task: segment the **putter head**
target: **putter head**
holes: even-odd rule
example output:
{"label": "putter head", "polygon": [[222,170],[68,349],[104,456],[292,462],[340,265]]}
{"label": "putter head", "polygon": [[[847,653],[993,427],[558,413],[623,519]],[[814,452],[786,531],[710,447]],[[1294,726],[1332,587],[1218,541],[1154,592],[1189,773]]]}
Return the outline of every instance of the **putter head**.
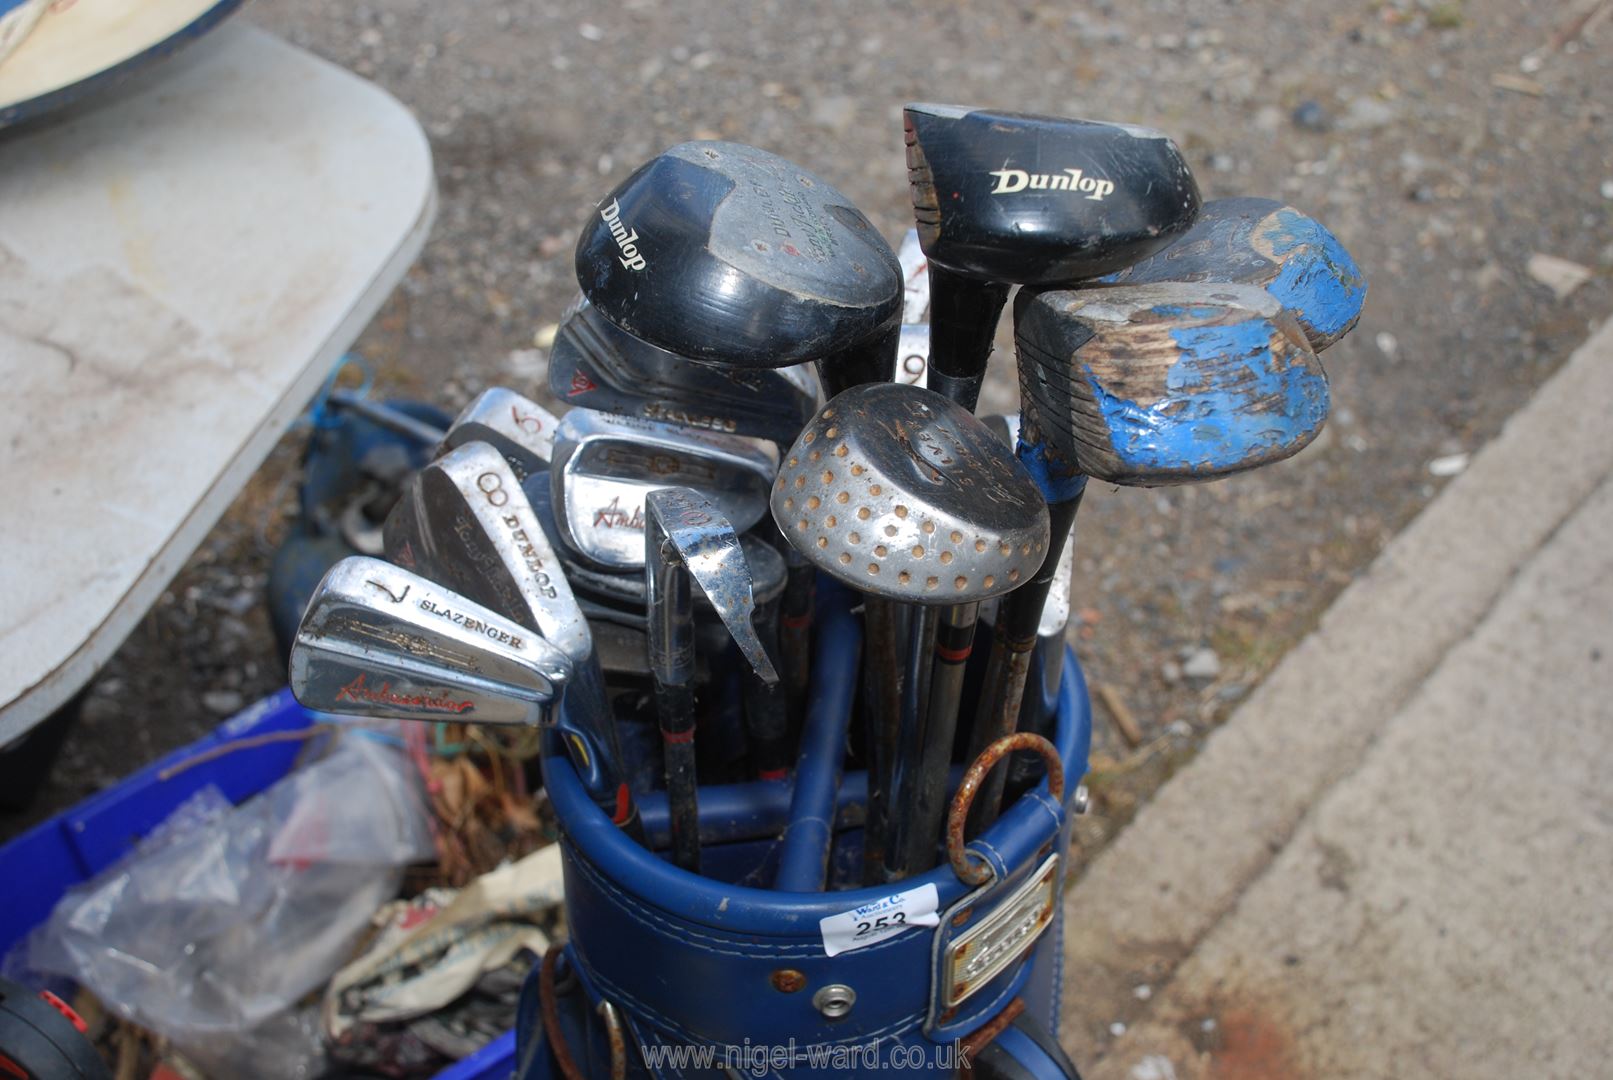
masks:
{"label": "putter head", "polygon": [[569,657],[537,633],[421,577],[377,559],[358,556],[342,559],[326,573],[309,602],[290,652],[289,679],[294,696],[305,706],[318,711],[411,720],[454,720],[492,724],[535,724],[544,722],[572,672]]}
{"label": "putter head", "polygon": [[562,318],[548,363],[549,390],[569,405],[726,434],[762,438],[788,445],[819,406],[817,379],[808,366],[784,368],[745,368],[697,363],[633,337],[599,314],[586,298],[579,298]]}
{"label": "putter head", "polygon": [[[684,572],[708,601],[754,671],[768,684],[777,684],[779,677],[752,622],[757,606],[750,569],[738,533],[711,500],[690,488],[674,487],[650,491],[645,502],[646,599],[650,615],[652,666],[660,668],[662,660],[656,656],[658,610],[664,602],[661,592],[671,573]],[[692,608],[688,615],[692,637]],[[692,655],[686,662],[692,672]]]}
{"label": "putter head", "polygon": [[689,359],[745,367],[785,367],[845,350],[887,333],[900,314],[904,287],[896,256],[866,217],[846,197],[816,175],[787,160],[757,148],[729,142],[690,142],[677,145],[644,164],[603,199],[579,239],[575,260],[582,291],[603,316],[633,336]]}
{"label": "putter head", "polygon": [[488,443],[472,442],[455,449],[418,471],[409,481],[383,529],[384,548],[389,560],[441,583],[537,632],[580,665],[592,650],[588,626],[548,540],[507,460]]}
{"label": "putter head", "polygon": [[1068,283],[1100,276],[1150,255],[1187,230],[1198,213],[1201,201],[1195,180],[1179,147],[1163,133],[1129,125],[912,103],[903,110],[910,187],[921,244],[930,261],[967,277],[995,282],[1034,284]]}
{"label": "putter head", "polygon": [[1009,591],[1030,578],[1042,564],[1049,536],[1048,512],[1030,476],[989,429],[959,405],[923,388],[893,384],[869,384],[848,390],[822,409],[787,453],[772,493],[772,512],[781,531],[813,564],[857,589],[902,601],[948,605],[980,600]]}
{"label": "putter head", "polygon": [[486,390],[466,406],[454,420],[438,448],[438,455],[470,442],[483,442],[492,446],[502,454],[519,480],[546,468],[552,454],[557,418],[541,405],[507,388],[494,387]]}
{"label": "putter head", "polygon": [[736,529],[747,529],[766,513],[767,493],[776,468],[777,450],[770,443],[582,409],[572,409],[560,422],[550,476],[556,523],[565,545],[586,561],[604,569],[639,570],[643,568],[644,497],[652,490],[673,485],[691,487],[707,495]]}
{"label": "putter head", "polygon": [[1316,437],[1329,412],[1329,390],[1325,373],[1295,321],[1267,291],[1246,284],[1162,284],[1078,290],[1022,290],[1015,302],[1015,321],[1022,405],[1019,453],[1051,502],[1070,498],[1087,476],[1129,486],[1155,486],[1213,479],[1289,457]]}
{"label": "putter head", "polygon": [[1191,229],[1165,249],[1104,279],[1117,284],[1140,284],[1166,281],[1236,283],[1263,287],[1294,316],[1316,353],[1333,345],[1357,324],[1368,288],[1362,272],[1338,239],[1318,222],[1291,207],[1270,199],[1242,197],[1209,201]]}

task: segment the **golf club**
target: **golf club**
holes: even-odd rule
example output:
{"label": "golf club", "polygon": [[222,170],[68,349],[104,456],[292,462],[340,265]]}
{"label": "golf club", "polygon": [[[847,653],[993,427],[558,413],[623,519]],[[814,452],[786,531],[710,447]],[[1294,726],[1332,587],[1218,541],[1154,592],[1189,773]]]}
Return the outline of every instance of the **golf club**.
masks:
{"label": "golf club", "polygon": [[779,680],[751,619],[756,607],[750,574],[737,533],[713,503],[691,489],[673,487],[651,491],[645,500],[645,571],[650,657],[663,742],[674,863],[691,872],[699,873],[700,852],[694,746],[694,704],[691,685],[694,665],[694,613],[690,584],[697,584],[729,631],[750,667],[768,684]]}
{"label": "golf club", "polygon": [[694,362],[634,337],[601,316],[585,298],[579,298],[562,318],[548,363],[549,390],[568,405],[725,434],[761,438],[788,445],[819,405],[816,378],[809,367],[751,368]]}
{"label": "golf club", "polygon": [[[857,589],[893,602],[916,603],[907,686],[899,701],[895,730],[878,716],[869,794],[884,789],[883,820],[874,821],[868,842],[883,862],[880,872],[890,881],[924,868],[940,833],[944,787],[976,603],[1014,588],[1040,565],[1048,541],[1046,509],[1031,478],[991,431],[960,406],[926,389],[896,384],[870,384],[848,390],[818,413],[786,455],[772,494],[772,512],[782,531],[821,569]],[[934,653],[936,682],[928,675]]]}
{"label": "golf club", "polygon": [[[1327,378],[1296,323],[1266,291],[1250,286],[1201,283],[1148,285],[1084,290],[1022,290],[1014,305],[1022,413],[1018,455],[1037,482],[1049,506],[1053,544],[1033,579],[1001,605],[972,734],[970,759],[996,739],[1015,731],[1024,694],[1029,653],[1035,647],[1044,606],[1089,476],[1126,486],[1154,486],[1210,480],[1291,456],[1314,438],[1328,415]],[[998,814],[1006,770],[1000,766],[990,772],[975,799],[967,828],[975,836]]]}
{"label": "golf club", "polygon": [[1126,125],[928,104],[908,104],[903,113],[911,196],[921,244],[929,260],[931,345],[928,386],[973,411],[987,364],[998,318],[1011,285],[1066,284],[1101,276],[1150,255],[1187,230],[1198,213],[1201,197],[1182,151],[1162,132]]}
{"label": "golf club", "polygon": [[507,461],[490,444],[475,442],[456,448],[413,475],[382,530],[388,559],[450,587],[540,634],[570,657],[575,671],[557,725],[592,798],[614,821],[639,839],[643,834],[626,780],[602,673],[586,621],[548,541]]}
{"label": "golf club", "polygon": [[583,409],[571,409],[558,426],[550,478],[556,521],[566,545],[587,561],[604,569],[637,570],[643,567],[644,500],[649,491],[668,486],[689,486],[708,496],[737,530],[747,529],[765,514],[768,491],[777,465],[776,448],[766,442]]}
{"label": "golf club", "polygon": [[1191,229],[1165,249],[1104,279],[1115,284],[1140,284],[1169,281],[1238,283],[1263,287],[1294,316],[1315,352],[1320,353],[1343,337],[1358,321],[1367,293],[1363,274],[1338,239],[1318,222],[1291,207],[1270,199],[1242,197],[1209,201]]}
{"label": "golf club", "polygon": [[453,720],[489,724],[542,724],[572,673],[570,658],[535,632],[421,577],[377,559],[355,556],[342,559],[325,574],[306,608],[289,656],[289,681],[295,698],[306,707],[320,711],[410,720]]}
{"label": "golf club", "polygon": [[546,468],[552,456],[557,418],[539,404],[507,388],[495,387],[486,390],[466,406],[455,419],[444,436],[438,450],[439,455],[470,442],[480,441],[491,445],[504,456],[519,480],[525,480],[528,475]]}
{"label": "golf club", "polygon": [[901,269],[894,253],[860,210],[824,180],[788,160],[754,147],[729,142],[689,142],[673,147],[646,163],[604,197],[580,238],[574,261],[582,290],[599,314],[633,336],[688,359],[745,368],[777,368],[814,360],[827,398],[852,385],[891,379],[903,295]]}

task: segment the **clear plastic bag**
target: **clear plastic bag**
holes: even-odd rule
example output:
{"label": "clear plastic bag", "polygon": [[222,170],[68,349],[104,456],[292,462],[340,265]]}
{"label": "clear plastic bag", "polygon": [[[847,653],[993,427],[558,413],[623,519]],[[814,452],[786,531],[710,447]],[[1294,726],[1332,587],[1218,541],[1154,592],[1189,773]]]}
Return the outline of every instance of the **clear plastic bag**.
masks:
{"label": "clear plastic bag", "polygon": [[258,796],[232,809],[216,792],[192,799],[128,859],[67,894],[29,941],[27,966],[38,972],[69,977],[92,990],[110,1009],[170,1039],[198,1064],[220,1076],[300,1077],[317,1075],[322,1063],[315,1023],[292,1007],[346,961],[378,908],[396,895],[404,865],[433,858],[429,821],[416,774],[403,753],[363,731],[346,732],[329,755],[291,774]]}

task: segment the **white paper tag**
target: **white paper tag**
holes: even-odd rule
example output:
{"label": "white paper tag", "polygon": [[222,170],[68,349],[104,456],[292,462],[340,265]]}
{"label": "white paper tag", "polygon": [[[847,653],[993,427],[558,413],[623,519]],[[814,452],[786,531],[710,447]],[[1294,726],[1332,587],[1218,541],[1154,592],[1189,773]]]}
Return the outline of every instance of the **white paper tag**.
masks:
{"label": "white paper tag", "polygon": [[819,920],[825,952],[829,957],[877,943],[914,926],[934,927],[939,925],[937,889],[934,884],[926,884],[917,888],[888,896],[863,906]]}

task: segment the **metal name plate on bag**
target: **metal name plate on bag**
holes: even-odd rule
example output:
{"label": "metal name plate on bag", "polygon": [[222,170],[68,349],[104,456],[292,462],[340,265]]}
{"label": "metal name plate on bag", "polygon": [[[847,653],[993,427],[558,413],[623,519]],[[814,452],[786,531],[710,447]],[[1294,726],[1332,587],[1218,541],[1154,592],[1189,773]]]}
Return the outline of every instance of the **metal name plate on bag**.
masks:
{"label": "metal name plate on bag", "polygon": [[948,987],[945,1002],[948,1008],[958,1005],[1024,955],[1054,919],[1059,891],[1059,855],[1052,855],[988,918],[948,944],[943,964],[943,976]]}

